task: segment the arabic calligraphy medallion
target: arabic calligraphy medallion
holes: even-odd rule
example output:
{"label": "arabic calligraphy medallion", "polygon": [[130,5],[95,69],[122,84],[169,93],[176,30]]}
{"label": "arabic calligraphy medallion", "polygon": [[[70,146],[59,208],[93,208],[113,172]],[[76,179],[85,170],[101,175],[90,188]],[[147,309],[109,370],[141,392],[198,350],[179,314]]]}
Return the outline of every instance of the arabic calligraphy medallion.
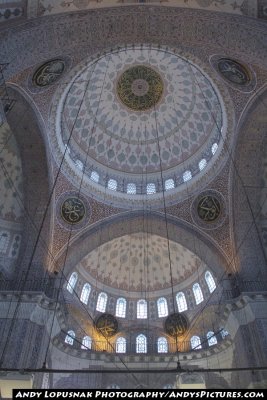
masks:
{"label": "arabic calligraphy medallion", "polygon": [[56,60],[52,60],[48,62],[47,62],[38,68],[33,77],[33,83],[38,86],[43,87],[50,85],[59,79],[63,73],[65,68],[65,64],[62,60],[58,59]]}
{"label": "arabic calligraphy medallion", "polygon": [[250,77],[248,72],[244,66],[234,60],[228,59],[223,58],[218,61],[218,68],[219,72],[223,75],[223,77],[232,83],[239,85],[245,85],[249,83],[250,81]]}
{"label": "arabic calligraphy medallion", "polygon": [[197,207],[197,211],[199,216],[203,221],[208,222],[212,222],[216,220],[219,217],[221,210],[220,202],[214,196],[210,196],[208,195],[203,197],[199,200],[199,202]]}
{"label": "arabic calligraphy medallion", "polygon": [[136,111],[145,111],[155,106],[161,99],[163,91],[163,82],[158,72],[151,68],[143,65],[137,65],[130,68],[123,72],[118,81],[117,86],[117,93],[121,102],[130,109]]}
{"label": "arabic calligraphy medallion", "polygon": [[85,207],[81,199],[75,197],[71,197],[66,199],[63,203],[61,207],[61,215],[65,222],[69,223],[70,224],[76,224],[82,221],[85,215]]}
{"label": "arabic calligraphy medallion", "polygon": [[184,335],[186,331],[187,331],[189,326],[187,318],[182,314],[178,313],[174,313],[170,315],[166,318],[165,325],[165,330],[167,334],[173,337],[175,337]]}
{"label": "arabic calligraphy medallion", "polygon": [[118,329],[118,323],[116,319],[113,315],[109,314],[102,314],[97,320],[95,324],[97,330],[105,337],[111,337],[115,335],[117,333]]}

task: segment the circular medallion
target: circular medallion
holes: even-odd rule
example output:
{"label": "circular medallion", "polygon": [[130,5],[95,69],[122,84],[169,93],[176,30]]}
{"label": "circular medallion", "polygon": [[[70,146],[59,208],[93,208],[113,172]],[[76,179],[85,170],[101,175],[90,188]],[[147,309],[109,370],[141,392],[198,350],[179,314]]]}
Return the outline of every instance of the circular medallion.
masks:
{"label": "circular medallion", "polygon": [[223,58],[218,61],[218,68],[219,72],[223,75],[223,77],[232,83],[239,85],[245,85],[249,83],[250,81],[250,76],[247,70],[244,66],[239,63],[235,61],[230,59]]}
{"label": "circular medallion", "polygon": [[85,215],[85,207],[83,203],[80,198],[74,197],[69,197],[62,203],[61,208],[61,215],[65,222],[69,223],[70,224],[76,224],[82,221]]}
{"label": "circular medallion", "polygon": [[163,82],[158,72],[151,68],[144,65],[138,65],[130,68],[123,72],[118,81],[117,86],[117,93],[119,98],[124,105],[130,109],[136,111],[145,111],[155,106],[161,98],[163,91]]}
{"label": "circular medallion", "polygon": [[219,202],[217,198],[213,196],[207,195],[208,196],[204,196],[199,200],[197,208],[198,215],[200,219],[206,222],[214,222],[219,217],[221,210],[220,202]]}
{"label": "circular medallion", "polygon": [[167,334],[173,337],[180,336],[184,335],[184,334],[188,329],[189,326],[187,318],[182,314],[178,313],[174,313],[170,315],[169,315],[165,321],[165,330]]}
{"label": "circular medallion", "polygon": [[116,319],[113,315],[109,314],[103,314],[96,320],[95,325],[96,329],[105,337],[111,337],[115,335],[117,333],[118,329],[118,323]]}
{"label": "circular medallion", "polygon": [[52,60],[48,62],[47,62],[38,68],[33,77],[33,83],[37,86],[44,87],[52,84],[60,78],[63,73],[65,68],[65,64],[63,60],[58,59],[56,60]]}

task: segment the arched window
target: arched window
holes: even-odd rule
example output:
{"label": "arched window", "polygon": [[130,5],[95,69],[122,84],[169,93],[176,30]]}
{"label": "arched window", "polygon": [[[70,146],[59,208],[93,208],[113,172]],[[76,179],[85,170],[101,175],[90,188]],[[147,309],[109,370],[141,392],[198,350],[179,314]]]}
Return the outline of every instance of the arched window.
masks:
{"label": "arched window", "polygon": [[200,171],[204,169],[205,168],[207,164],[207,160],[206,159],[202,159],[199,163],[199,169]]}
{"label": "arched window", "polygon": [[99,181],[99,175],[96,171],[92,171],[91,174],[90,179],[95,182],[98,183]]}
{"label": "arched window", "polygon": [[73,272],[70,277],[68,281],[67,288],[67,290],[71,293],[73,293],[73,291],[75,287],[78,277],[77,273],[75,272]]}
{"label": "arched window", "polygon": [[85,336],[82,340],[81,350],[82,349],[86,349],[84,350],[92,349],[92,338],[89,336]]}
{"label": "arched window", "polygon": [[190,341],[191,345],[191,349],[194,350],[200,349],[202,348],[201,343],[200,337],[198,336],[194,336],[192,337],[191,337]]}
{"label": "arched window", "polygon": [[187,310],[188,306],[187,308],[187,302],[185,296],[183,292],[179,292],[178,294],[177,292],[176,298],[178,310],[179,312],[183,312],[183,311]]}
{"label": "arched window", "polygon": [[139,353],[147,353],[147,340],[145,335],[141,334],[136,337],[136,352]]}
{"label": "arched window", "polygon": [[127,190],[126,188],[127,194],[136,194],[136,184],[132,183],[128,183],[127,186]]}
{"label": "arched window", "polygon": [[3,231],[1,231],[0,234],[0,253],[5,253],[8,247],[9,242],[10,238],[10,236],[9,232]]}
{"label": "arched window", "polygon": [[146,187],[146,190],[147,194],[155,194],[156,192],[156,187],[154,183],[148,183]]}
{"label": "arched window", "polygon": [[218,144],[216,143],[214,143],[211,148],[211,151],[213,155],[215,154],[218,148]]}
{"label": "arched window", "polygon": [[97,311],[101,312],[105,312],[107,303],[107,294],[103,292],[101,292],[98,297],[96,308]]}
{"label": "arched window", "polygon": [[116,341],[116,353],[126,353],[126,339],[123,337],[118,337]]}
{"label": "arched window", "polygon": [[68,345],[73,345],[75,337],[75,335],[74,331],[70,330],[70,332],[69,330],[65,338],[65,343],[70,344]]}
{"label": "arched window", "polygon": [[142,299],[137,302],[137,318],[142,319],[146,319],[147,317],[147,304],[146,300],[145,300]]}
{"label": "arched window", "polygon": [[196,303],[197,304],[199,304],[204,300],[201,288],[199,284],[197,283],[196,282],[193,286],[193,291]]}
{"label": "arched window", "polygon": [[120,386],[116,384],[111,384],[107,386],[107,389],[120,389]]}
{"label": "arched window", "polygon": [[116,316],[118,317],[125,318],[126,314],[126,300],[123,298],[119,298],[118,300],[117,298],[116,309]]}
{"label": "arched window", "polygon": [[212,293],[216,288],[216,284],[212,275],[210,272],[211,271],[206,271],[205,275],[205,279],[209,289],[210,293]]}
{"label": "arched window", "polygon": [[215,336],[213,331],[209,331],[207,334],[207,337],[209,346],[216,345],[217,343],[217,341],[216,336]]}
{"label": "arched window", "polygon": [[173,179],[167,179],[165,182],[165,190],[169,190],[175,188],[175,183]]}
{"label": "arched window", "polygon": [[81,162],[78,158],[75,162],[76,166],[81,170],[83,171],[84,166],[82,162],[82,160]]}
{"label": "arched window", "polygon": [[168,351],[168,343],[166,338],[164,337],[159,337],[157,341],[157,349],[158,353],[167,353]]}
{"label": "arched window", "polygon": [[157,300],[158,316],[160,317],[164,317],[168,315],[168,309],[167,300],[163,297],[162,297]]}
{"label": "arched window", "polygon": [[110,179],[109,178],[108,183],[107,185],[108,189],[116,191],[117,189],[117,181],[114,179]]}
{"label": "arched window", "polygon": [[87,305],[88,304],[89,294],[90,296],[91,287],[89,283],[85,283],[87,284],[84,284],[81,294],[80,298],[81,302],[82,302]]}
{"label": "arched window", "polygon": [[227,335],[228,337],[229,333],[226,329],[221,328],[220,333],[223,340]]}
{"label": "arched window", "polygon": [[68,145],[66,144],[65,143],[65,148],[66,154],[70,154],[70,149]]}
{"label": "arched window", "polygon": [[189,181],[192,177],[192,175],[191,171],[188,170],[184,172],[183,175],[183,181],[185,182]]}

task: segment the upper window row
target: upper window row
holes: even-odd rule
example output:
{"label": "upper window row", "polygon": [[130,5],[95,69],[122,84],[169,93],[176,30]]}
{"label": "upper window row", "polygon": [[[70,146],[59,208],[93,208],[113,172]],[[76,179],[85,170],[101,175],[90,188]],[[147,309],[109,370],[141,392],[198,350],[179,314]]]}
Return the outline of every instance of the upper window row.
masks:
{"label": "upper window row", "polygon": [[[126,310],[127,302],[125,298],[122,297],[117,299],[115,315],[121,318],[126,318]],[[165,317],[169,315],[168,305],[167,301],[165,297],[162,297],[157,300],[158,317]],[[144,298],[137,301],[137,319],[146,319],[148,313],[147,306],[147,302]],[[179,312],[187,311],[188,307],[187,302],[184,292],[178,292],[176,296],[177,307]],[[96,310],[104,313],[106,309],[108,297],[106,293],[102,292],[98,295],[96,307]],[[89,283],[85,283],[82,289],[80,296],[80,301],[86,305],[88,304],[88,302],[91,290],[91,287]],[[201,287],[199,283],[195,283],[192,288],[196,304],[197,305],[201,303],[204,299]],[[205,278],[210,294],[216,289],[216,284],[212,275],[210,271],[206,271]],[[70,277],[67,285],[67,289],[71,294],[75,287],[78,277],[77,272],[73,272]]]}
{"label": "upper window row", "polygon": [[[110,178],[107,182],[107,188],[114,191],[118,191],[118,182],[114,178]],[[126,187],[126,193],[132,195],[137,194],[137,187],[135,183],[128,183]],[[157,192],[155,183],[150,182],[146,184],[146,194],[151,195]],[[164,187],[165,191],[175,188],[175,181],[171,178],[167,178],[164,183]],[[184,183],[192,179],[193,176],[191,170],[186,170],[182,176]],[[91,173],[90,178],[93,182],[99,183],[100,177],[99,173],[93,170]],[[204,158],[199,161],[198,166],[200,172],[207,166],[207,160],[208,159]],[[84,170],[83,164],[78,158],[75,162],[77,166],[80,170]],[[214,143],[211,148],[212,155],[214,155],[218,148],[218,144]]]}
{"label": "upper window row", "polygon": [[[190,341],[191,349],[196,350],[202,349],[202,344],[207,342],[209,347],[217,344],[218,342],[216,335],[213,331],[209,331],[206,336],[206,338],[201,342],[200,336],[195,336],[191,337]],[[136,338],[136,342],[135,344],[137,353],[147,353],[147,337],[143,334],[139,334]],[[157,353],[168,353],[169,349],[168,342],[165,337],[159,337],[157,340]],[[126,353],[126,338],[122,337],[117,337],[115,345],[115,349],[116,353]],[[92,339],[89,335],[82,338],[81,349],[88,350],[92,350]],[[75,336],[75,331],[69,330],[65,338],[65,343],[72,345],[74,344]],[[221,329],[220,333],[222,339],[223,339],[230,334],[224,329]]]}

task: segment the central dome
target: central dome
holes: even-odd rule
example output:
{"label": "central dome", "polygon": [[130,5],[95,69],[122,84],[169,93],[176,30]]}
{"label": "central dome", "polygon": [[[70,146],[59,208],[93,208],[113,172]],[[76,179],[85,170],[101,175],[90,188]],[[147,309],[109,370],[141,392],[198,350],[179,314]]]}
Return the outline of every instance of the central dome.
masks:
{"label": "central dome", "polygon": [[[175,192],[185,196],[185,181],[187,192],[191,179],[196,182],[196,176],[203,180],[203,169],[207,170],[221,152],[223,145],[221,138],[227,128],[226,112],[221,95],[212,80],[199,66],[171,50],[142,45],[139,46],[120,48],[97,56],[78,65],[66,76],[66,84],[60,87],[55,97],[56,105],[51,128],[51,138],[58,157],[59,165],[64,152],[66,173],[77,183],[77,177],[83,175],[83,190],[101,199],[103,194],[107,201],[116,201],[123,206],[135,196],[135,207],[139,207],[144,195],[153,194],[149,200],[156,208],[159,201],[159,195],[162,191],[172,189],[168,195],[171,201]],[[106,187],[109,191],[107,197]]]}

